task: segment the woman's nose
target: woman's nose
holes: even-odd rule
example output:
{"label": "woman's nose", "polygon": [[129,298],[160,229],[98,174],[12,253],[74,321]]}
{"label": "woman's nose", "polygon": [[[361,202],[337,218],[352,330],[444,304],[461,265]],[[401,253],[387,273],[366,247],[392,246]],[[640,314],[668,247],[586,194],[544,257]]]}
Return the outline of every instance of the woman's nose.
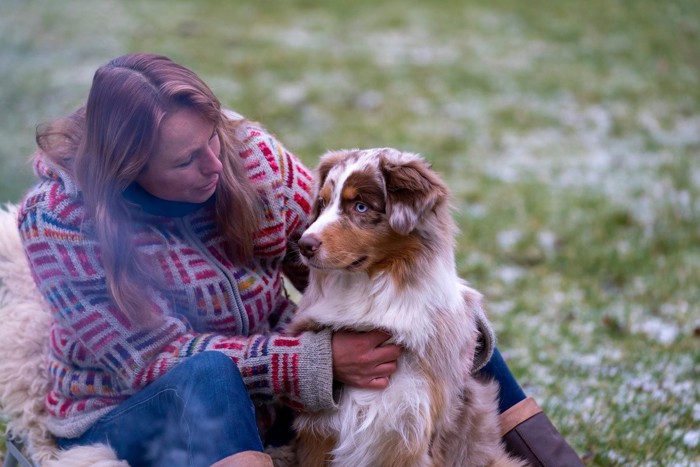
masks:
{"label": "woman's nose", "polygon": [[205,174],[210,174],[214,173],[218,174],[222,171],[223,165],[219,158],[219,154],[215,152],[210,148],[208,148],[206,156],[202,165],[202,172]]}

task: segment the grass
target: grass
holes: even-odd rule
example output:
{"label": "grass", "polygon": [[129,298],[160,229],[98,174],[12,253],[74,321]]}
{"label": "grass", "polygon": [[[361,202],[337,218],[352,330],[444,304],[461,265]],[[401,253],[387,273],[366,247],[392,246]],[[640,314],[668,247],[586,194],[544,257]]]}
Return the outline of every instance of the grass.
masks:
{"label": "grass", "polygon": [[463,275],[486,294],[501,349],[526,390],[535,397],[589,465],[699,465],[700,453],[700,229],[700,4],[693,0],[556,2],[503,0],[346,2],[245,0],[235,2],[168,0],[90,2],[79,0],[61,2],[6,0],[0,10],[0,101],[6,110],[0,116],[0,200],[17,202],[32,180],[26,158],[33,149],[33,133],[36,123],[65,113],[84,101],[94,68],[116,55],[137,51],[161,52],[199,72],[225,104],[263,123],[311,166],[326,148],[392,146],[425,154],[445,177],[454,192],[455,214],[461,228],[457,263]]}

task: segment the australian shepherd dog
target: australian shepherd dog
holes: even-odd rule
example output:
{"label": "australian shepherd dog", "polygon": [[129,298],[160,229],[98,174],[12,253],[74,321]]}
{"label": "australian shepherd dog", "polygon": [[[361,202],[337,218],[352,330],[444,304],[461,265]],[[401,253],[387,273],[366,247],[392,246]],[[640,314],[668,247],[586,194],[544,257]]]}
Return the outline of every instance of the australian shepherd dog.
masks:
{"label": "australian shepherd dog", "polygon": [[450,212],[448,188],[422,157],[385,147],[381,149],[334,151],[323,155],[317,169],[317,195],[314,206],[314,220],[298,242],[304,263],[310,268],[309,284],[301,299],[298,313],[291,325],[292,332],[327,328],[363,331],[381,329],[391,333],[393,341],[404,348],[387,389],[377,390],[342,387],[336,408],[318,413],[303,413],[295,420],[297,458],[300,466],[395,467],[432,466],[520,466],[526,464],[507,455],[501,444],[496,402],[497,384],[478,380],[471,373],[471,358],[464,358],[464,349],[473,349],[477,338],[476,313],[481,305],[481,295],[458,277],[454,259],[455,228]]}

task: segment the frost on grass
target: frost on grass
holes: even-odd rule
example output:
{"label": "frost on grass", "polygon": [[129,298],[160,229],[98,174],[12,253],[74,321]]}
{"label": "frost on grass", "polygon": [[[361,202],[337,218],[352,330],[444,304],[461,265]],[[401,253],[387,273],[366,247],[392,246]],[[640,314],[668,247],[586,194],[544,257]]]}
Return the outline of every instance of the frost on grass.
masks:
{"label": "frost on grass", "polygon": [[[581,282],[595,282],[605,271],[593,267],[572,278],[566,271],[576,262],[603,249],[623,259],[634,254],[640,242],[627,235],[612,236],[609,244],[584,244],[565,258],[559,254],[560,242],[568,241],[558,223],[521,223],[531,212],[518,213],[517,219],[493,218],[501,198],[491,197],[494,185],[514,191],[514,203],[545,194],[553,204],[575,200],[578,193],[593,193],[630,215],[652,241],[659,218],[672,219],[670,231],[681,234],[678,223],[698,220],[700,164],[682,162],[700,146],[700,115],[690,106],[679,112],[678,97],[658,92],[629,101],[626,91],[648,89],[654,78],[625,63],[617,63],[602,77],[587,64],[571,63],[572,71],[546,79],[584,48],[587,56],[617,47],[619,51],[634,46],[621,30],[602,47],[584,32],[580,44],[569,44],[532,32],[515,13],[481,5],[426,7],[402,7],[374,2],[369,14],[358,8],[338,19],[326,8],[295,9],[300,15],[281,19],[262,11],[250,28],[240,21],[240,43],[269,44],[274,60],[258,62],[245,45],[222,49],[223,61],[244,69],[256,68],[252,89],[263,91],[270,101],[255,103],[255,110],[283,113],[292,109],[295,130],[279,135],[290,148],[304,148],[320,140],[332,150],[342,137],[346,145],[363,146],[365,134],[384,144],[435,149],[430,158],[445,158],[455,195],[471,201],[463,210],[468,222],[494,226],[476,240],[493,247],[493,251],[465,250],[462,269],[485,271],[477,287],[486,292],[487,308],[502,341],[501,351],[520,372],[525,389],[538,400],[581,452],[591,448],[603,465],[698,465],[700,410],[697,358],[684,351],[700,326],[693,248],[678,253],[688,264],[668,263],[670,254],[689,244],[657,242],[660,250],[668,246],[670,253],[649,255],[648,261],[663,271],[643,274],[631,262],[622,285],[599,291]],[[75,89],[69,96],[83,96],[93,68],[118,52],[131,25],[125,6],[112,1],[85,9],[95,20],[82,22],[83,36],[100,37],[99,41],[80,41],[50,50],[41,43],[28,55],[23,47],[6,47],[0,56],[8,71],[19,58],[29,76],[42,76],[50,88]],[[10,46],[42,40],[40,15],[0,16],[0,36]],[[221,74],[207,80],[233,105],[251,91],[222,65]],[[10,130],[54,113],[61,99],[45,99],[41,106],[31,103],[11,114]],[[566,220],[583,229],[597,229],[604,220],[593,211],[581,215],[579,205],[562,205]],[[156,25],[167,23],[160,3],[147,2],[138,9]],[[57,7],[47,0],[39,0],[48,17],[84,5],[75,0]],[[513,261],[534,246],[541,254],[535,267]],[[175,1],[170,14],[189,19],[194,9],[190,3]],[[517,189],[531,182],[547,188],[534,194]],[[659,283],[682,280],[689,285],[659,287]],[[15,131],[4,131],[8,145],[15,145]],[[284,60],[293,60],[294,73],[289,72]],[[52,27],[67,29],[69,22],[60,21]],[[31,133],[20,138],[31,143]]]}
{"label": "frost on grass", "polygon": [[675,324],[664,321],[658,318],[649,318],[641,322],[632,324],[631,329],[632,332],[642,334],[656,341],[661,344],[666,345],[672,344],[677,338],[679,334],[679,329]]}
{"label": "frost on grass", "polygon": [[511,229],[498,232],[497,237],[497,241],[499,246],[504,250],[511,250],[521,239],[523,235],[522,231],[518,229]]}
{"label": "frost on grass", "polygon": [[687,432],[683,436],[683,443],[690,448],[697,448],[700,443],[700,431],[695,430]]}

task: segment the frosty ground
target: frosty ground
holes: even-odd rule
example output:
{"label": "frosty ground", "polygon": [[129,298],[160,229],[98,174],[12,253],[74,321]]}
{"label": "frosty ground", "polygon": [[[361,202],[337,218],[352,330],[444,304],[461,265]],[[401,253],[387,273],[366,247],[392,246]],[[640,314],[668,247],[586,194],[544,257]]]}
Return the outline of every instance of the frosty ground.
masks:
{"label": "frosty ground", "polygon": [[424,154],[444,176],[454,193],[455,216],[459,224],[458,265],[463,276],[485,293],[501,349],[527,391],[535,397],[589,465],[700,465],[700,228],[700,4],[692,0],[556,2],[398,1],[373,2],[257,1],[89,1],[8,0],[0,8],[0,100],[6,110],[0,117],[0,201],[18,201],[32,178],[25,158],[33,149],[33,129],[38,122],[68,112],[84,100],[95,67],[118,54],[137,51],[161,52],[196,70],[226,105],[263,123],[311,167],[324,150],[351,147],[392,146]]}

